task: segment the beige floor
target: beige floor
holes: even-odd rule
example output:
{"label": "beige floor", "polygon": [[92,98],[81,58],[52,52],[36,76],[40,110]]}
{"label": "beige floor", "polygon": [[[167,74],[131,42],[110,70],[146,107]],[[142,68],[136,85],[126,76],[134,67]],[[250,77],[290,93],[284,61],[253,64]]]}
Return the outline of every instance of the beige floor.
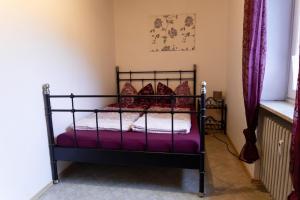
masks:
{"label": "beige floor", "polygon": [[[42,195],[40,199],[46,200],[59,199],[90,199],[113,200],[117,199],[148,200],[197,200],[201,199],[197,196],[198,184],[198,171],[196,170],[149,167],[142,168],[138,167],[127,167],[105,166],[82,164],[74,164],[68,171],[62,179],[60,183],[51,187],[47,192]],[[207,157],[206,162],[206,195],[204,199],[211,200],[260,200],[271,199],[268,193],[265,192],[262,186],[252,184],[241,163],[234,157],[228,153],[225,146],[210,135],[209,134],[206,138]],[[226,140],[225,135],[219,134],[217,135]]]}

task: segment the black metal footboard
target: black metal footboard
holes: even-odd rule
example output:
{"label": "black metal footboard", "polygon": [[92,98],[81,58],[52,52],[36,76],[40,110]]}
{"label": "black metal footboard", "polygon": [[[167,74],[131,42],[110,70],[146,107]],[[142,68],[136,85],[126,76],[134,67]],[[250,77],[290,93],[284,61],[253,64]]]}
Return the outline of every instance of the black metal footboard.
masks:
{"label": "black metal footboard", "polygon": [[[45,84],[43,87],[43,92],[49,147],[50,158],[53,182],[58,183],[57,161],[66,161],[120,165],[161,166],[181,168],[199,169],[199,192],[200,196],[204,196],[204,175],[205,171],[204,167],[205,151],[205,107],[206,83],[202,82],[200,95],[196,95],[196,84],[194,84],[194,95],[187,96],[169,95],[153,95],[149,96],[143,95],[136,96],[132,95],[121,96],[119,93],[119,86],[117,95],[76,95],[72,94],[68,95],[51,95],[49,89],[49,84]],[[145,109],[143,111],[136,109],[124,109],[119,105],[119,109],[76,109],[74,106],[74,99],[79,98],[116,98],[120,102],[121,98],[134,97],[153,98],[157,99],[162,98],[170,98],[172,103],[169,111],[152,111]],[[199,138],[200,146],[199,153],[179,153],[174,150],[174,113],[188,113],[197,115],[199,126]],[[171,148],[170,152],[152,152],[148,150],[147,113],[171,113]],[[128,151],[123,148],[122,114],[125,112],[142,112],[145,116],[145,149],[142,151]],[[101,142],[99,136],[101,132],[98,127],[98,114],[103,112],[117,112],[120,116],[120,141],[121,147],[117,150],[110,150],[102,149],[100,144]],[[77,137],[75,113],[81,113],[83,112],[94,113],[96,117],[97,146],[94,148],[83,148],[79,147]],[[72,115],[74,138],[75,143],[74,147],[62,147],[55,144],[52,116],[53,112],[66,112]],[[176,98],[190,98],[194,99],[195,110],[183,111],[174,110]],[[52,109],[51,104],[51,98],[69,98],[71,101],[72,109]],[[181,73],[187,73],[191,72],[194,76],[193,80],[195,81],[196,72],[196,68],[192,71],[177,71],[176,72],[180,73],[180,81],[182,80]],[[118,67],[117,70],[117,74],[118,86],[120,80]],[[132,73],[135,73],[130,71],[130,78]],[[169,72],[174,73],[175,71],[170,71]],[[158,70],[155,74],[159,73]],[[167,71],[162,72],[167,73]]]}

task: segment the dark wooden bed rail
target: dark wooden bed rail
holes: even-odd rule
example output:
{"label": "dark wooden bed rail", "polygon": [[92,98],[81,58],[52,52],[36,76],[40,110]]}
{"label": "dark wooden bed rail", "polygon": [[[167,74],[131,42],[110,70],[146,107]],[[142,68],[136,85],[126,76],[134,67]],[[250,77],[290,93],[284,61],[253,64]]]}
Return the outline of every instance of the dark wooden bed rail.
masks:
{"label": "dark wooden bed rail", "polygon": [[[118,66],[116,69],[118,89],[118,95],[76,95],[72,94],[68,95],[50,95],[49,84],[43,85],[43,92],[48,139],[53,183],[58,183],[57,161],[68,161],[107,164],[130,165],[150,165],[183,168],[199,169],[199,195],[204,197],[204,181],[205,135],[205,110],[206,88],[206,82],[202,82],[200,95],[196,95],[196,66],[194,66],[194,70],[190,71],[148,71],[136,72],[132,71],[126,72],[120,72]],[[170,111],[161,111],[137,110],[133,109],[127,110],[120,108],[116,110],[90,109],[75,109],[74,104],[74,99],[79,98],[116,98],[120,102],[120,98],[131,97],[138,97],[135,95],[120,95],[119,90],[120,81],[125,81],[128,79],[120,79],[119,74],[129,73],[131,81],[135,80],[131,78],[131,74],[138,73],[152,73],[156,74],[163,73],[180,73],[179,81],[186,80],[181,77],[182,73],[193,73],[194,95],[189,96],[183,95],[164,95],[138,96],[149,98],[167,97],[171,99],[172,104]],[[178,153],[174,152],[174,133],[173,128],[174,114],[177,113],[189,113],[197,114],[199,126],[199,134],[200,146],[199,153]],[[171,152],[152,152],[147,150],[148,139],[147,134],[147,113],[171,113],[172,147]],[[145,136],[146,146],[144,151],[127,151],[122,148],[123,139],[122,120],[122,112],[137,112],[145,114]],[[120,116],[121,149],[117,150],[105,150],[100,148],[99,141],[98,119],[97,114],[102,112],[118,112]],[[95,113],[96,117],[97,139],[97,148],[82,148],[78,146],[76,130],[75,112],[88,112]],[[61,147],[56,145],[55,142],[52,117],[52,112],[67,112],[72,114],[73,127],[74,133],[75,147]],[[184,97],[193,98],[197,109],[193,111],[178,111],[174,110],[174,103],[177,97]],[[70,98],[72,107],[72,109],[52,109],[50,100],[54,98]],[[147,80],[149,79],[140,79],[140,81]],[[153,81],[159,80],[158,78]]]}

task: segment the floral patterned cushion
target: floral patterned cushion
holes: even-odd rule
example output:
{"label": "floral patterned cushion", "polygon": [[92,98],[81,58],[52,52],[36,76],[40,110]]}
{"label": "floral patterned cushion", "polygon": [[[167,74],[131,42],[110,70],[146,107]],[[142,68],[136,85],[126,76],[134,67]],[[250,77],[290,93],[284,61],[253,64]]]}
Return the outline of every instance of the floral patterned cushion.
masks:
{"label": "floral patterned cushion", "polygon": [[[126,82],[123,87],[121,91],[121,95],[137,95],[137,92],[135,88],[130,83]],[[120,101],[121,103],[126,105],[126,106],[130,105],[134,103],[134,97],[123,97],[125,98],[121,98]]]}
{"label": "floral patterned cushion", "polygon": [[[175,94],[172,89],[167,86],[166,85],[161,83],[160,81],[157,86],[157,95],[175,95]],[[171,104],[171,98],[167,97],[162,97],[158,99],[158,102],[164,104]]]}
{"label": "floral patterned cushion", "polygon": [[[191,95],[190,88],[188,84],[188,81],[185,81],[183,82],[176,87],[175,91],[176,95]],[[191,104],[193,102],[193,98],[186,98],[182,97],[180,98],[176,98],[176,106],[185,106]]]}
{"label": "floral patterned cushion", "polygon": [[[141,89],[138,93],[138,95],[154,95],[154,91],[153,87],[151,83],[148,84]],[[150,104],[154,102],[155,101],[154,98],[145,98],[139,97],[141,98],[136,98],[135,101],[136,103],[143,104]]]}

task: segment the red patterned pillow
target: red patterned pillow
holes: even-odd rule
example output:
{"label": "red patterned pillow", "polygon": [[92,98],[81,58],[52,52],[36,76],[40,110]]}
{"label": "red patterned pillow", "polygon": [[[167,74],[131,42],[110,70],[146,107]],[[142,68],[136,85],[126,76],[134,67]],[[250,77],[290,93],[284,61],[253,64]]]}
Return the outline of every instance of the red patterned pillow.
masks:
{"label": "red patterned pillow", "polygon": [[[136,90],[131,84],[127,82],[128,83],[125,83],[121,91],[121,95],[137,95],[137,91]],[[134,103],[134,97],[123,97],[125,98],[121,98],[120,101],[121,103],[126,105],[127,106]]]}
{"label": "red patterned pillow", "polygon": [[[166,85],[161,83],[160,81],[157,86],[157,95],[175,95],[175,94],[172,89],[167,86]],[[167,104],[171,104],[171,98],[167,97],[162,97],[158,99],[158,103]]]}
{"label": "red patterned pillow", "polygon": [[[185,81],[183,82],[176,87],[175,91],[176,95],[191,95],[190,88],[188,84],[188,81]],[[180,98],[176,98],[176,106],[185,106],[192,103],[193,102],[193,98],[186,98],[182,97]]]}
{"label": "red patterned pillow", "polygon": [[[151,83],[148,84],[141,89],[138,93],[138,95],[154,95],[154,91],[153,87]],[[139,97],[137,98],[136,98],[135,102],[141,104],[149,104],[154,102],[154,99],[152,98],[145,98]]]}

